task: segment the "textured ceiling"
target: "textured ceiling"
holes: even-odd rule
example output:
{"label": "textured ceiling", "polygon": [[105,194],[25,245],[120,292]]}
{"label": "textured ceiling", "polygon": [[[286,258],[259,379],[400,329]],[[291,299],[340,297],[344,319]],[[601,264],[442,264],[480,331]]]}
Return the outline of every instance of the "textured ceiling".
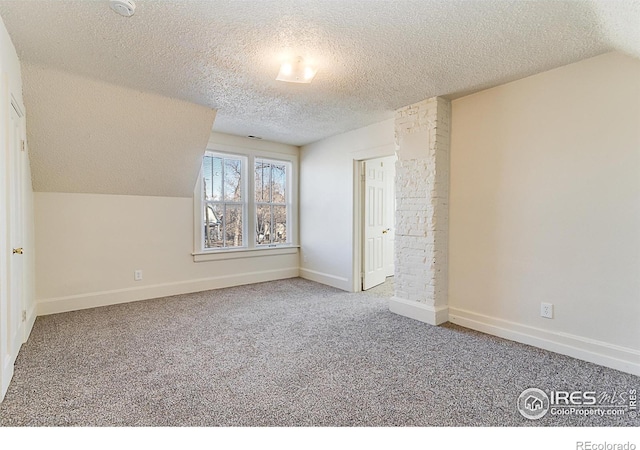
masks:
{"label": "textured ceiling", "polygon": [[[635,0],[501,1],[446,0],[390,1],[339,0],[257,1],[136,0],[138,7],[135,16],[126,19],[110,11],[107,0],[0,1],[0,12],[22,60],[205,105],[218,111],[214,130],[239,135],[257,135],[266,139],[299,145],[389,118],[396,108],[437,95],[457,95],[506,82],[609,51],[618,50],[640,57],[640,2]],[[311,57],[320,67],[312,85],[293,85],[275,81],[280,62],[285,55]]]}

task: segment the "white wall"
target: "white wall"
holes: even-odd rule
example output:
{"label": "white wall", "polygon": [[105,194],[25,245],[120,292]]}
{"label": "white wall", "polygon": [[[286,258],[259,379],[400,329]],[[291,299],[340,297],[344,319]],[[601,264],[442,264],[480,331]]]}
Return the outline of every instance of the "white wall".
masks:
{"label": "white wall", "polygon": [[[290,254],[216,261],[194,262],[192,254],[194,250],[194,202],[191,198],[36,192],[35,197],[37,256],[36,270],[38,274],[37,293],[39,315],[176,294],[298,276],[298,252],[294,248]],[[247,139],[213,133],[208,146],[219,143],[237,148],[249,145],[297,155],[297,147],[264,142],[255,143]],[[135,269],[143,269],[143,280],[136,282],[133,275]]]}
{"label": "white wall", "polygon": [[[640,374],[640,61],[617,53],[610,53],[471,95],[453,101],[451,161],[449,284],[450,321]],[[555,318],[551,320],[540,317],[540,302],[555,304]]]}
{"label": "white wall", "polygon": [[301,276],[316,281],[349,291],[354,290],[353,267],[354,262],[353,247],[354,221],[354,161],[392,155],[394,151],[394,123],[392,119],[322,140],[302,147],[300,159],[300,196]]}

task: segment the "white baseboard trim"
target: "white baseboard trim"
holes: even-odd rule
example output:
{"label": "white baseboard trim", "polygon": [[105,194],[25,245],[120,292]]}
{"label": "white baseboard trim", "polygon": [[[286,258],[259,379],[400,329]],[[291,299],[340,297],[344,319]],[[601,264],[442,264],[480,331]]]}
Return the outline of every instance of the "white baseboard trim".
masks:
{"label": "white baseboard trim", "polygon": [[37,316],[36,311],[37,313],[37,305],[33,304],[29,310],[27,312],[27,319],[25,325],[25,331],[24,342],[28,342],[27,341],[32,331]]}
{"label": "white baseboard trim", "polygon": [[640,351],[566,333],[550,331],[484,315],[465,310],[449,307],[449,321],[455,324],[478,331],[526,344],[611,368],[636,375],[640,375]]}
{"label": "white baseboard trim", "polygon": [[298,277],[300,270],[296,267],[244,273],[184,281],[106,291],[89,293],[70,296],[38,300],[37,307],[37,315],[46,315],[136,301],[209,290],[255,283]]}
{"label": "white baseboard trim", "polygon": [[300,277],[308,280],[313,281],[330,286],[346,291],[351,292],[352,288],[348,278],[341,277],[325,273],[315,271],[308,269],[300,268]]}
{"label": "white baseboard trim", "polygon": [[396,297],[392,297],[389,301],[389,310],[394,313],[433,325],[439,325],[448,321],[449,310],[448,307],[441,307],[432,306],[421,303],[415,301],[411,301]]}

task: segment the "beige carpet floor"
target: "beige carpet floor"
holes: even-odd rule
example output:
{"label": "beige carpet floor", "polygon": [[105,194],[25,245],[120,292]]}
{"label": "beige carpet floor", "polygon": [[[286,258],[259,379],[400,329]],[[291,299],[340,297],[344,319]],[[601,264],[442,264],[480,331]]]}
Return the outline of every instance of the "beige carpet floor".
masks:
{"label": "beige carpet floor", "polygon": [[620,417],[546,416],[538,421],[527,420],[516,411],[516,398],[526,388],[566,390],[579,389],[623,393],[640,387],[639,377],[451,325],[434,327],[388,312],[387,299],[393,292],[389,284],[364,293],[351,294],[299,278],[39,317],[31,336],[19,354],[13,379],[4,402],[0,406],[0,425],[7,426],[508,426],[638,426],[639,421],[628,414]]}

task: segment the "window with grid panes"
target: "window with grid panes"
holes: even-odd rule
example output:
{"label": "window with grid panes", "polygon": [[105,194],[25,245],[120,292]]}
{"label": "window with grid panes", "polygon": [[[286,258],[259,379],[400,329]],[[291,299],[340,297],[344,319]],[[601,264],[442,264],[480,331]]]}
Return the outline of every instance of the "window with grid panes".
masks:
{"label": "window with grid panes", "polygon": [[[199,189],[201,193],[202,233],[199,238],[202,251],[256,249],[292,245],[292,200],[291,195],[292,163],[287,160],[270,159],[255,155],[243,155],[212,152],[208,151],[203,158],[201,185]],[[253,176],[247,175],[253,171]]]}
{"label": "window with grid panes", "polygon": [[247,199],[244,192],[245,180],[244,172],[246,167],[246,158],[241,156],[207,153],[203,159],[203,189],[204,249],[238,248],[247,246],[244,234]]}
{"label": "window with grid panes", "polygon": [[260,158],[255,158],[254,171],[254,190],[256,226],[256,246],[273,246],[279,244],[289,243],[288,228],[289,201],[288,186],[291,163]]}

